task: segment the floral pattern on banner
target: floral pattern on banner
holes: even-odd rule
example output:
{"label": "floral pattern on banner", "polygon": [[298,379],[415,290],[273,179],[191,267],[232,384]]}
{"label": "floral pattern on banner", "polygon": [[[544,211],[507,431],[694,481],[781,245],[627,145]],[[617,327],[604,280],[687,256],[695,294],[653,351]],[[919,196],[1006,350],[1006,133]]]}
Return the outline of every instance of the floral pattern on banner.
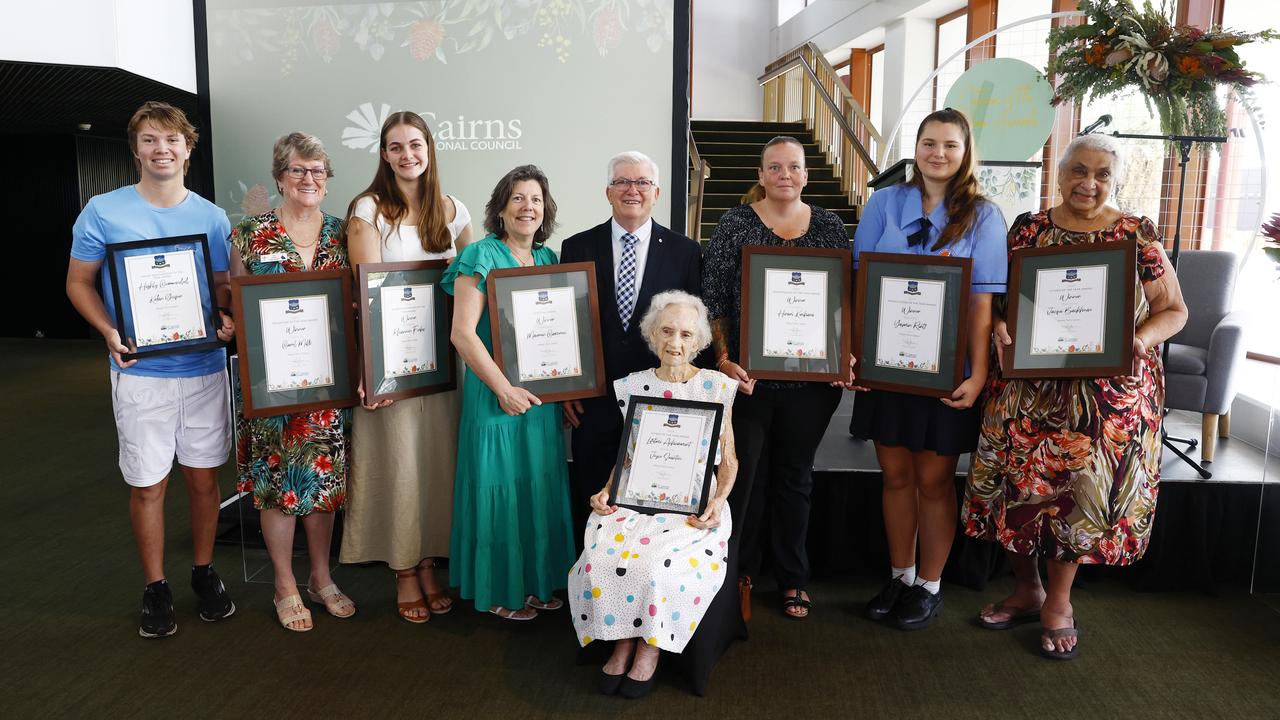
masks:
{"label": "floral pattern on banner", "polygon": [[567,64],[576,48],[585,44],[602,57],[619,48],[628,32],[642,37],[645,48],[655,54],[670,46],[674,30],[674,5],[663,0],[437,0],[430,2],[388,2],[368,4],[338,4],[307,8],[267,8],[224,10],[214,25],[220,29],[213,35],[213,47],[239,62],[254,62],[264,55],[278,57],[281,77],[289,77],[299,62],[312,59],[330,64],[345,51],[361,54],[376,62],[397,53],[406,53],[413,61],[448,63],[450,57],[487,48],[497,37],[509,41],[519,38],[536,38],[536,46],[552,53],[559,62]]}
{"label": "floral pattern on banner", "polygon": [[[347,454],[350,440],[351,414],[350,409],[323,409],[318,411],[250,419],[237,412],[237,490],[251,493],[257,510],[275,508],[288,515],[302,516],[314,512],[332,512],[344,505],[346,496]],[[244,219],[232,231],[231,244],[250,274],[271,274],[304,271],[302,260],[274,210]],[[340,242],[341,220],[325,214],[313,264],[315,270],[350,268],[346,249]],[[262,255],[285,253],[288,258],[279,262],[261,262]]]}
{"label": "floral pattern on banner", "polygon": [[[1091,379],[1025,380],[1001,378],[995,359],[985,395],[981,429],[960,517],[967,535],[999,542],[1008,550],[1023,555],[1040,554],[1063,561],[1087,564],[1128,565],[1140,559],[1148,544],[1156,507],[1161,453],[1160,430],[1164,391],[1159,348],[1139,362],[1139,375]],[[1134,325],[1144,322],[1151,310],[1141,287],[1163,275],[1164,246],[1151,220],[1127,215],[1105,230],[1089,233],[1070,232],[1053,225],[1047,212],[1020,215],[1009,232],[1011,249],[1135,239],[1137,243]]]}

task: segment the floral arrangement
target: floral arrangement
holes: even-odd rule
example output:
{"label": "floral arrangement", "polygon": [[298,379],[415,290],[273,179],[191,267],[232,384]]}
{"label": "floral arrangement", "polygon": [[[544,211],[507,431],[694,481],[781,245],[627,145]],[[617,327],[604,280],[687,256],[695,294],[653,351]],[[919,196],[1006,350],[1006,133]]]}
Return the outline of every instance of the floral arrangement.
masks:
{"label": "floral arrangement", "polygon": [[1250,102],[1248,88],[1263,79],[1260,74],[1246,69],[1237,52],[1239,46],[1257,40],[1270,40],[1279,36],[1271,30],[1250,33],[1174,25],[1164,3],[1157,11],[1148,0],[1139,11],[1130,0],[1079,0],[1078,9],[1086,14],[1085,24],[1054,28],[1049,34],[1050,58],[1046,73],[1058,76],[1054,104],[1091,97],[1102,98],[1133,89],[1141,90],[1149,109],[1154,105],[1164,134],[1226,135],[1226,119],[1216,93],[1221,86],[1231,87],[1244,102]]}

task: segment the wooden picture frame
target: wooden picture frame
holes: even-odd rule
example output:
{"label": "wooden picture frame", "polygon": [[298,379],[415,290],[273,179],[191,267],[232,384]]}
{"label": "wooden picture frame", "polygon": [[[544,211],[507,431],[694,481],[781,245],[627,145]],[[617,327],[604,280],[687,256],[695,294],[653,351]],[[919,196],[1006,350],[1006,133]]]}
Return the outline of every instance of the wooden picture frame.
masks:
{"label": "wooden picture frame", "polygon": [[[231,277],[233,308],[237,324],[236,341],[245,418],[254,418],[353,406],[358,403],[357,388],[359,372],[352,302],[352,279],[350,270],[346,268],[309,272],[235,276]],[[288,334],[297,327],[296,341],[328,341],[327,353],[317,347],[315,354],[301,352],[304,348],[273,341]],[[304,372],[298,378],[291,368],[301,365],[307,371],[316,364],[306,365],[308,358],[327,364],[332,373],[315,381]],[[287,328],[276,316],[280,313],[300,312]],[[273,317],[266,329],[263,324],[264,307]],[[325,317],[301,316],[322,310]],[[285,378],[273,387],[273,379]],[[307,307],[303,308],[299,301],[306,299]]]}
{"label": "wooden picture frame", "polygon": [[[492,270],[486,278],[486,292],[494,360],[510,382],[531,392],[544,402],[556,402],[605,395],[608,382],[604,365],[599,303],[594,261]],[[518,325],[523,334],[517,338]]]}
{"label": "wooden picture frame", "polygon": [[[455,390],[457,386],[457,366],[456,353],[450,342],[453,297],[442,289],[441,281],[448,264],[445,260],[419,261],[364,263],[357,265],[357,290],[360,300],[359,322],[360,326],[362,374],[365,402],[371,405],[386,400],[396,400]],[[387,334],[392,329],[387,326],[389,289],[403,290],[397,294],[399,300],[414,301],[410,310],[395,313],[400,331],[419,331],[427,336],[424,358],[411,357],[421,349],[397,345]],[[393,355],[398,355],[399,372],[387,365],[388,345]],[[429,297],[414,290],[424,286],[428,287]]]}

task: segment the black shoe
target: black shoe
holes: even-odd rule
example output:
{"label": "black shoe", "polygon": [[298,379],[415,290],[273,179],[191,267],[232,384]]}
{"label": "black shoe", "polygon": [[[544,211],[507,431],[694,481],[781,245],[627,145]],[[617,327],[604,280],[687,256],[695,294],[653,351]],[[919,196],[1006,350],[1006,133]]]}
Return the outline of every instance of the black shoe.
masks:
{"label": "black shoe", "polygon": [[649,679],[644,681],[637,681],[623,674],[618,690],[618,694],[629,699],[638,699],[643,697],[650,693],[656,683],[657,669],[655,668],[653,673]]}
{"label": "black shoe", "polygon": [[217,573],[211,564],[200,566],[192,566],[191,585],[199,601],[199,616],[201,620],[208,622],[215,622],[226,618],[234,614],[236,608]]}
{"label": "black shoe", "polygon": [[602,669],[599,676],[598,685],[601,693],[605,695],[612,695],[618,692],[620,686],[626,676],[625,672],[617,675],[607,674]]}
{"label": "black shoe", "polygon": [[176,632],[176,622],[174,613],[172,593],[166,581],[162,579],[149,584],[145,588],[143,598],[139,633],[142,638],[155,638],[171,636]]}
{"label": "black shoe", "polygon": [[892,613],[892,618],[899,629],[906,630],[917,630],[926,628],[931,624],[941,611],[943,604],[941,593],[931,593],[922,586],[916,585],[907,589],[901,596]]}
{"label": "black shoe", "polygon": [[902,595],[909,587],[898,578],[891,578],[874,597],[867,602],[865,609],[867,617],[874,621],[881,621],[891,613]]}

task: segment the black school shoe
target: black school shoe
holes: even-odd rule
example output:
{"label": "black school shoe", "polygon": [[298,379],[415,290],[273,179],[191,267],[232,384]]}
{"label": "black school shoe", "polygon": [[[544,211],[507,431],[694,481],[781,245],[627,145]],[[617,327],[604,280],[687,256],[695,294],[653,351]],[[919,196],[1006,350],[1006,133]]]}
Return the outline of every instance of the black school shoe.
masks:
{"label": "black school shoe", "polygon": [[162,579],[149,584],[145,587],[142,604],[139,635],[144,638],[158,638],[172,636],[176,631],[176,622],[174,613],[172,593],[166,581]]}
{"label": "black school shoe", "polygon": [[905,590],[901,596],[892,613],[892,618],[897,628],[904,630],[917,630],[926,628],[932,624],[941,611],[943,604],[941,593],[931,593],[919,584]]}
{"label": "black school shoe", "polygon": [[199,601],[199,616],[201,620],[208,622],[215,622],[231,616],[235,611],[235,607],[219,576],[213,568],[212,564],[201,566],[192,566],[191,585]]}
{"label": "black school shoe", "polygon": [[891,578],[874,597],[867,602],[865,609],[867,617],[874,621],[881,621],[891,614],[901,597],[909,587],[898,578]]}

